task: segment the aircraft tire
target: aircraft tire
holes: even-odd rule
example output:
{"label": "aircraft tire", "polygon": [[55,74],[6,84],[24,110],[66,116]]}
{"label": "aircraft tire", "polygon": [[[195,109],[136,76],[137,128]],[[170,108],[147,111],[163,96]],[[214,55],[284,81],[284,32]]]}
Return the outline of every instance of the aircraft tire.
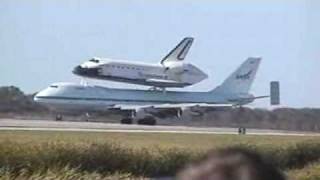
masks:
{"label": "aircraft tire", "polygon": [[124,118],[122,119],[121,120],[121,124],[132,124],[133,123],[133,119],[131,118]]}
{"label": "aircraft tire", "polygon": [[156,125],[156,119],[151,116],[146,116],[148,117],[145,117],[141,119],[140,118],[137,122],[137,124],[144,125]]}
{"label": "aircraft tire", "polygon": [[63,118],[61,114],[57,114],[55,118],[56,121],[62,121]]}

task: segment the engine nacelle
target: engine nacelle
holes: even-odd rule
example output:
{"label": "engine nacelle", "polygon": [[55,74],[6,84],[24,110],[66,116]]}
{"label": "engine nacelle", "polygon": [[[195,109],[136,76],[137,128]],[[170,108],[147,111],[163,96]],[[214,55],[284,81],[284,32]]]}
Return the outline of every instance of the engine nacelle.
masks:
{"label": "engine nacelle", "polygon": [[177,116],[178,118],[182,117],[183,114],[188,114],[192,116],[202,116],[204,113],[204,109],[199,106],[194,106],[192,107],[183,107],[177,110]]}
{"label": "engine nacelle", "polygon": [[153,113],[155,113],[158,111],[152,107],[148,108],[140,108],[134,111],[132,115],[134,118],[139,118],[137,119],[142,118],[143,118],[147,116],[153,116]]}

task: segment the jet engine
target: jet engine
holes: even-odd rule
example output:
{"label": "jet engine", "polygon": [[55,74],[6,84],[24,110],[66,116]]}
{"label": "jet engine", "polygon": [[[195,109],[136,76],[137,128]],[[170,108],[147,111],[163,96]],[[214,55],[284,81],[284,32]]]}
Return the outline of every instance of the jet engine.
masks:
{"label": "jet engine", "polygon": [[202,116],[204,113],[204,109],[199,106],[194,106],[190,107],[183,107],[177,110],[177,117],[179,118],[184,114],[185,114],[193,116]]}

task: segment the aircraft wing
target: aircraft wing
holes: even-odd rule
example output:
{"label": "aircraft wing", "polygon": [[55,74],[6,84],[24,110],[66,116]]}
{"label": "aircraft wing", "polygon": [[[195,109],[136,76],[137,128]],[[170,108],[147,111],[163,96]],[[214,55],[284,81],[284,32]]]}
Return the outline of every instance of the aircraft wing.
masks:
{"label": "aircraft wing", "polygon": [[153,79],[149,78],[151,79],[146,79],[147,82],[153,82],[166,83],[179,83],[179,82],[171,80],[156,79]]}
{"label": "aircraft wing", "polygon": [[171,108],[176,109],[180,108],[197,107],[209,108],[211,107],[222,108],[233,107],[233,105],[231,104],[216,104],[198,103],[182,103],[178,104],[168,104],[150,105],[121,105],[115,106],[124,110],[132,110],[148,108],[161,109],[169,109]]}

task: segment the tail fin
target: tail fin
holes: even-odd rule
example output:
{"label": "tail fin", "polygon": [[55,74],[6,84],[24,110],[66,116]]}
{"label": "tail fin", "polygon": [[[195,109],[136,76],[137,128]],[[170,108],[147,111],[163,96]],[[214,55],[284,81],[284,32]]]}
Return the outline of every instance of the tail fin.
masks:
{"label": "tail fin", "polygon": [[162,64],[167,61],[180,61],[184,60],[193,42],[194,38],[190,37],[186,37],[172,50],[161,60],[161,64]]}
{"label": "tail fin", "polygon": [[280,83],[277,81],[274,81],[270,82],[270,104],[273,105],[279,105],[280,103]]}
{"label": "tail fin", "polygon": [[211,91],[218,91],[218,92],[226,94],[226,93],[231,94],[248,94],[253,82],[261,60],[261,58],[257,58],[249,57],[245,62],[241,64],[239,68],[234,72],[219,86],[213,90]]}

